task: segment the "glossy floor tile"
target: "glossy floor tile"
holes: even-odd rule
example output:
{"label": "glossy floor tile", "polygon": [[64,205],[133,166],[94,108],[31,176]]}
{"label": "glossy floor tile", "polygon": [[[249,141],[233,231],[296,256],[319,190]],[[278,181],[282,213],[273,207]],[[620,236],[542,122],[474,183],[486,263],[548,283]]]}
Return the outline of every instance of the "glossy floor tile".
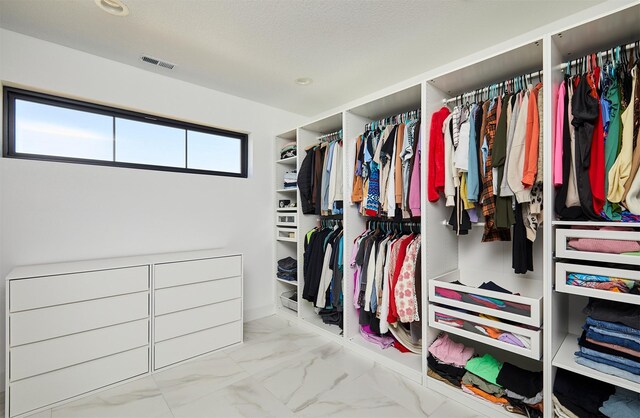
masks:
{"label": "glossy floor tile", "polygon": [[483,418],[473,409],[425,388],[405,378],[381,365],[326,338],[279,317],[273,316],[246,323],[244,329],[244,344],[164,370],[153,375],[33,415],[28,418],[106,418],[133,418],[284,417],[378,417]]}

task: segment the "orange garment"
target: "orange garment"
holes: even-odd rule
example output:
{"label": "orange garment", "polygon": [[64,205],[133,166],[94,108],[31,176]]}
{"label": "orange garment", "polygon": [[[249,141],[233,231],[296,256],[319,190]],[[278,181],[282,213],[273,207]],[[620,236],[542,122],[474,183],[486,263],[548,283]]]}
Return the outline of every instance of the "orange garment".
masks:
{"label": "orange garment", "polygon": [[[401,124],[398,128],[396,139],[396,150],[395,173],[394,177],[395,181],[395,195],[397,209],[398,208],[402,209],[403,195],[403,187],[402,164],[402,160],[400,156],[402,149],[404,138],[405,124]],[[393,214],[389,214],[389,218],[393,216]]]}
{"label": "orange garment", "polygon": [[352,191],[351,198],[351,202],[356,203],[362,202],[363,196],[363,186],[362,177],[355,174],[357,166],[358,161],[357,161],[360,150],[362,143],[362,135],[357,137],[356,146],[356,150],[355,154],[356,156],[354,164],[354,168],[353,172],[354,174]]}
{"label": "orange garment", "polygon": [[503,332],[498,330],[498,329],[490,327],[483,325],[478,325],[480,326],[486,331],[491,338],[498,339],[498,338]]}
{"label": "orange garment", "polygon": [[524,185],[530,187],[534,184],[537,172],[538,162],[540,128],[539,121],[539,114],[537,102],[538,93],[543,83],[538,83],[530,93],[527,112],[527,123],[525,137],[525,156],[522,183]]}
{"label": "orange garment", "polygon": [[466,388],[470,391],[474,393],[474,394],[483,398],[493,403],[498,404],[509,404],[508,400],[505,398],[500,397],[500,398],[494,396],[485,392],[478,388],[474,386],[463,384],[461,385]]}

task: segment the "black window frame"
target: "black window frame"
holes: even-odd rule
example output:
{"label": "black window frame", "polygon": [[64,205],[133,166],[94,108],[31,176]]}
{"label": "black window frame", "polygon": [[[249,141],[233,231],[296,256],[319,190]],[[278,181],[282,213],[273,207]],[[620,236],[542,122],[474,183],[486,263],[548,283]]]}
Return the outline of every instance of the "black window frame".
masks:
{"label": "black window frame", "polygon": [[[4,85],[3,92],[3,157],[21,159],[58,162],[126,168],[196,174],[244,178],[248,178],[248,134],[210,127],[128,110],[23,89]],[[123,162],[48,155],[40,154],[20,153],[16,152],[15,141],[15,103],[17,99],[63,108],[93,113],[107,116],[186,130],[185,137],[185,167],[175,167]],[[187,168],[188,154],[188,131],[192,131],[231,138],[239,139],[241,144],[241,168],[239,173]],[[115,161],[115,151],[113,157]]]}

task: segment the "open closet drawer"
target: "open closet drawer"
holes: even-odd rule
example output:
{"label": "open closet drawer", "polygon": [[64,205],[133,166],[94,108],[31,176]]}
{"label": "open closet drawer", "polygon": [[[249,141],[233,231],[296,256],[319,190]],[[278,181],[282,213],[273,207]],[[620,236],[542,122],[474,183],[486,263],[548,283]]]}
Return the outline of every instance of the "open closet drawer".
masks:
{"label": "open closet drawer", "polygon": [[623,254],[640,251],[640,230],[628,231],[605,230],[591,229],[562,229],[558,228],[556,231],[556,256],[562,258],[628,264],[640,264],[640,255],[635,255]]}
{"label": "open closet drawer", "polygon": [[483,278],[471,277],[460,279],[460,274],[457,270],[429,281],[429,303],[437,303],[492,316],[536,327],[540,327],[542,323],[542,296],[539,284],[534,280],[529,279],[511,278],[503,286],[501,281],[494,279],[498,285],[521,295],[519,295],[478,288],[483,282]]}
{"label": "open closet drawer", "polygon": [[[607,290],[608,288],[621,287],[630,289],[630,285],[634,287],[640,286],[640,271],[620,268],[601,267],[597,266],[557,262],[555,269],[555,277],[556,291],[567,293],[618,301],[626,303],[640,304],[640,295],[617,291]],[[583,281],[588,287],[578,285]],[[613,283],[617,281],[623,283]]]}
{"label": "open closet drawer", "polygon": [[[537,360],[541,359],[542,349],[542,330],[538,329],[534,330],[456,311],[441,306],[430,304],[428,312],[429,326],[501,349]],[[522,343],[517,346],[516,340]],[[489,326],[489,333],[485,332]]]}

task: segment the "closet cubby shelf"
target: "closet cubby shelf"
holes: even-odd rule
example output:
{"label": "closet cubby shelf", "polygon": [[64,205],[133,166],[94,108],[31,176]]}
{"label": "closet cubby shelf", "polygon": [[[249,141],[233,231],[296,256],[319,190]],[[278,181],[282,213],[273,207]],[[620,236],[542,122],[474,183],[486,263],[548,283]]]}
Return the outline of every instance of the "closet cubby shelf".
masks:
{"label": "closet cubby shelf", "polygon": [[459,388],[455,388],[443,382],[437,380],[427,375],[426,380],[428,386],[442,393],[447,393],[448,397],[467,405],[471,402],[482,405],[482,406],[490,411],[485,412],[486,416],[494,417],[498,416],[514,418],[519,416],[509,412],[501,406],[478,398],[474,396],[464,392]]}
{"label": "closet cubby shelf", "polygon": [[620,268],[604,267],[570,263],[558,262],[555,266],[555,289],[559,292],[597,298],[633,304],[640,305],[640,295],[627,293],[623,293],[584,287],[570,285],[566,283],[567,274],[572,273],[580,273],[584,274],[605,276],[632,280],[640,282],[640,271]]}
{"label": "closet cubby shelf", "polygon": [[[485,280],[476,276],[461,278],[460,272],[456,270],[428,281],[429,303],[437,303],[484,314],[532,326],[538,327],[542,326],[542,312],[543,302],[542,291],[535,281],[529,279],[513,278],[503,280],[493,278],[496,283],[519,295],[499,292],[477,288]],[[461,293],[482,296],[523,305],[530,307],[530,312],[528,316],[447,298],[436,294],[436,288],[442,288]],[[456,281],[461,281],[467,285],[452,283]]]}
{"label": "closet cubby shelf", "polygon": [[609,383],[613,385],[631,390],[640,393],[640,384],[631,381],[626,379],[601,372],[579,364],[575,362],[575,352],[579,351],[578,336],[573,334],[567,334],[563,342],[552,361],[553,366],[561,368],[601,381]]}
{"label": "closet cubby shelf", "polygon": [[295,207],[291,208],[278,208],[277,207],[276,212],[290,212],[295,213],[297,212],[297,208]]}
{"label": "closet cubby shelf", "polygon": [[276,189],[276,192],[281,193],[295,193],[297,190],[298,189],[294,187],[292,188],[286,188]]}
{"label": "closet cubby shelf", "polygon": [[[429,326],[453,334],[473,340],[507,351],[537,360],[541,359],[542,353],[542,330],[533,330],[468,314],[436,305],[430,304],[428,309],[429,319]],[[530,348],[524,348],[511,344],[477,333],[445,324],[436,320],[436,313],[440,313],[451,317],[469,322],[494,328],[498,330],[520,335],[529,338],[530,344]]]}
{"label": "closet cubby shelf", "polygon": [[298,282],[296,281],[290,281],[279,278],[276,277],[276,280],[280,282],[288,285],[297,287],[298,286]]}
{"label": "closet cubby shelf", "polygon": [[290,157],[282,159],[276,161],[277,164],[290,165],[296,165],[297,160],[297,156],[292,156],[294,157]]}

